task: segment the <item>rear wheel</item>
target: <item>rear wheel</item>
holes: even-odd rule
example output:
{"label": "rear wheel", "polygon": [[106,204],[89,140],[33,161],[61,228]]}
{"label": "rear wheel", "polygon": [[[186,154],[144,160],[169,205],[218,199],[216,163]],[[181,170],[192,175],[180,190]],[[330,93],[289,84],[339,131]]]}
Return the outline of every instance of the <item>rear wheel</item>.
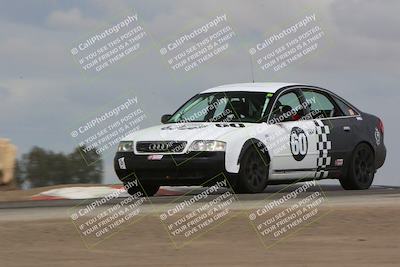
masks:
{"label": "rear wheel", "polygon": [[156,194],[160,187],[161,186],[149,184],[142,184],[142,186],[132,186],[128,188],[127,187],[127,184],[124,184],[125,188],[126,188],[127,188],[127,191],[130,195],[133,195],[140,191],[141,192],[148,196],[152,196]]}
{"label": "rear wheel", "polygon": [[238,193],[256,193],[263,192],[267,185],[268,179],[269,164],[263,156],[261,152],[255,148],[249,148],[245,153],[242,158],[240,162],[240,168],[238,180],[235,188]]}
{"label": "rear wheel", "polygon": [[375,165],[374,154],[371,148],[365,143],[360,143],[362,144],[357,145],[353,152],[347,176],[339,179],[341,184],[344,189],[349,190],[361,190],[368,189],[371,185],[373,181],[375,172],[376,170]]}

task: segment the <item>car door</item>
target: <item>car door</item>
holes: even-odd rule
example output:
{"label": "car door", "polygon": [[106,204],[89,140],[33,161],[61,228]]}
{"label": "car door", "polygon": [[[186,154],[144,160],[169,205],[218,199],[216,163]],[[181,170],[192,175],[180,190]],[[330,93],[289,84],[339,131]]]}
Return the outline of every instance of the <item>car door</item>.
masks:
{"label": "car door", "polygon": [[318,155],[317,160],[315,178],[337,178],[341,174],[340,170],[344,164],[348,160],[348,156],[354,147],[356,138],[354,134],[357,118],[357,111],[348,107],[348,110],[343,110],[329,93],[325,91],[317,89],[303,89],[302,91],[305,100],[308,104],[309,112],[316,126],[317,144],[317,151]]}
{"label": "car door", "polygon": [[276,135],[269,140],[269,150],[272,155],[270,177],[274,179],[303,178],[307,178],[314,177],[317,158],[317,142],[316,127],[314,121],[306,118],[308,110],[306,105],[304,105],[303,97],[299,89],[293,89],[282,92],[275,101],[268,120],[268,124],[274,124]]}

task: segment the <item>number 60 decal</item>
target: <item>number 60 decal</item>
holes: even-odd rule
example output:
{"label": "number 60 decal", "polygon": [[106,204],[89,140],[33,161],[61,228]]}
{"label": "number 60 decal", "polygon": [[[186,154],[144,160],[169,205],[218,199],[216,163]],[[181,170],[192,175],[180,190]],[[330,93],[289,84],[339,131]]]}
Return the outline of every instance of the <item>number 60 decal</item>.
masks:
{"label": "number 60 decal", "polygon": [[296,161],[299,161],[303,160],[306,155],[308,151],[308,141],[306,133],[300,128],[298,127],[293,127],[290,134],[290,144],[291,152],[293,156]]}

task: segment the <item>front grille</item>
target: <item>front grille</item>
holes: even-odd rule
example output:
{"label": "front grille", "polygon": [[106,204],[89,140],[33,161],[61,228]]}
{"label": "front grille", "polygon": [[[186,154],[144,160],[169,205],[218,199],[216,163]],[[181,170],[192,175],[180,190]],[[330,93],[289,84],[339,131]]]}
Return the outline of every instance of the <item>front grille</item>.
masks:
{"label": "front grille", "polygon": [[146,153],[179,153],[183,151],[186,146],[187,142],[185,141],[140,141],[142,142],[137,142],[136,146],[136,150],[139,152]]}

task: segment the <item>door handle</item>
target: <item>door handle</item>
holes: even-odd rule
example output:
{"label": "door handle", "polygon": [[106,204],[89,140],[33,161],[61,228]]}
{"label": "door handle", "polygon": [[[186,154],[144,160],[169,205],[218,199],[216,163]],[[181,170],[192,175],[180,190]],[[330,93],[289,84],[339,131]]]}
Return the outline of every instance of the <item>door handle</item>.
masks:
{"label": "door handle", "polygon": [[351,127],[349,126],[344,126],[343,129],[345,131],[350,131],[351,129]]}

